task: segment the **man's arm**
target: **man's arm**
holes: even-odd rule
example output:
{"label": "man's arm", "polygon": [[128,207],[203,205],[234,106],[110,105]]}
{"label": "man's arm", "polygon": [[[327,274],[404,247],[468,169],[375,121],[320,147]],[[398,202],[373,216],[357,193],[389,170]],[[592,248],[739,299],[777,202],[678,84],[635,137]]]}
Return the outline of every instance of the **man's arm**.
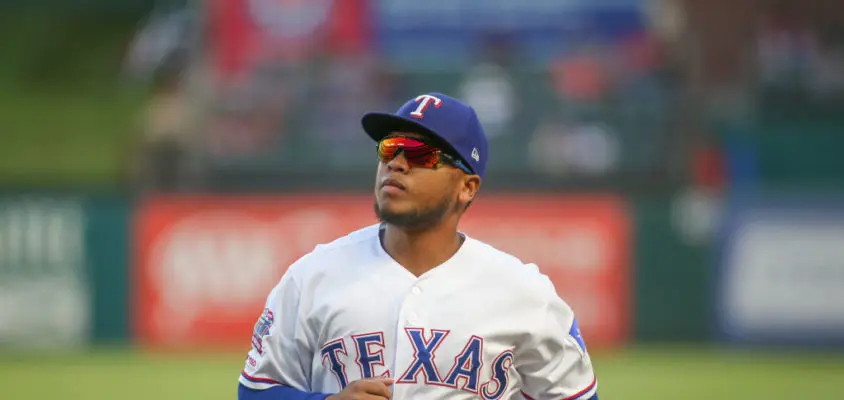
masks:
{"label": "man's arm", "polygon": [[310,369],[314,355],[314,346],[311,341],[314,336],[302,319],[301,292],[289,269],[286,274],[268,296],[264,310],[255,325],[252,338],[252,346],[246,358],[246,364],[239,377],[238,400],[334,400],[364,398],[382,399],[386,400],[391,397],[390,387],[394,381],[390,378],[378,377],[353,381],[338,394],[311,392],[310,377]]}
{"label": "man's arm", "polygon": [[239,399],[261,399],[270,397],[282,399],[310,400],[327,397],[317,393],[309,393],[310,385],[309,375],[312,358],[310,339],[300,315],[300,291],[289,270],[268,296],[263,311],[255,324],[251,341],[252,346],[246,358],[245,366],[239,377]]}
{"label": "man's arm", "polygon": [[238,388],[238,399],[241,400],[324,400],[331,394],[305,392],[291,387],[276,385],[264,390],[259,390],[251,389],[239,383]]}
{"label": "man's arm", "polygon": [[395,381],[390,378],[379,377],[358,380],[351,383],[340,393],[332,395],[321,393],[311,393],[284,386],[274,386],[264,390],[258,390],[250,389],[243,385],[239,385],[238,394],[238,398],[242,400],[333,400],[356,399],[364,398],[371,399],[380,399],[387,400],[391,398],[392,393],[389,388]]}
{"label": "man's arm", "polygon": [[532,340],[519,350],[515,358],[517,370],[524,382],[522,393],[525,398],[532,400],[597,400],[597,380],[583,337],[580,332],[577,321],[571,308],[557,295],[552,283],[547,279],[544,290],[548,300],[544,312],[544,317],[533,332]]}

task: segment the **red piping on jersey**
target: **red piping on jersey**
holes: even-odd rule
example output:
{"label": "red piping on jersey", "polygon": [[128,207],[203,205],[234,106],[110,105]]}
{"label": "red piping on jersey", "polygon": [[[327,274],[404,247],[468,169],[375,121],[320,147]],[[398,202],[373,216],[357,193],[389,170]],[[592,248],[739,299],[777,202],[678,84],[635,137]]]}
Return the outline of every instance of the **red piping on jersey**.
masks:
{"label": "red piping on jersey", "polygon": [[257,383],[261,383],[272,384],[281,385],[281,383],[272,379],[267,378],[263,378],[253,377],[247,374],[245,370],[241,372],[242,376],[248,380]]}
{"label": "red piping on jersey", "polygon": [[[597,382],[597,377],[594,377],[592,382],[588,387],[577,393],[571,396],[567,397],[561,400],[574,400],[587,393],[592,390],[595,386]],[[522,390],[521,394],[526,398],[529,400],[535,400],[534,398],[528,395],[524,392]]]}

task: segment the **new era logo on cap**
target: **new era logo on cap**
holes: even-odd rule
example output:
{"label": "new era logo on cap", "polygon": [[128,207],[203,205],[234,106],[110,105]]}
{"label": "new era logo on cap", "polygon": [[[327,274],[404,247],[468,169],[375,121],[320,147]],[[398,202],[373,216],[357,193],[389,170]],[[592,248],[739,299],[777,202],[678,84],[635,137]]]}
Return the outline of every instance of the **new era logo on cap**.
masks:
{"label": "new era logo on cap", "polygon": [[394,113],[366,113],[361,120],[363,128],[370,137],[377,141],[393,132],[400,131],[418,132],[432,135],[439,138],[451,147],[473,172],[482,177],[484,176],[488,149],[487,139],[474,108],[454,98],[441,93],[429,93],[419,95],[408,101]]}

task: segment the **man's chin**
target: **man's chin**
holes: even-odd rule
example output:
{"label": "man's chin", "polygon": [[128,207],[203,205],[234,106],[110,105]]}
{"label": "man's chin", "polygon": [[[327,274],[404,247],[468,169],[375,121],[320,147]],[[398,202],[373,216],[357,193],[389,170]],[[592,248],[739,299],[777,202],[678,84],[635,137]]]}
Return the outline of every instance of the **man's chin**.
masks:
{"label": "man's chin", "polygon": [[430,225],[431,221],[423,216],[420,216],[418,212],[412,209],[407,210],[397,207],[393,204],[381,204],[375,203],[375,213],[380,222],[406,229],[417,229],[424,228]]}
{"label": "man's chin", "polygon": [[383,222],[391,223],[394,221],[399,221],[411,218],[416,214],[412,209],[405,209],[389,202],[379,204],[375,203],[375,212],[377,217]]}
{"label": "man's chin", "polygon": [[444,200],[433,207],[427,208],[419,208],[409,202],[381,201],[376,201],[374,205],[374,210],[378,219],[382,222],[398,227],[406,229],[415,230],[426,229],[435,226],[445,218],[448,212],[453,206],[453,204]]}

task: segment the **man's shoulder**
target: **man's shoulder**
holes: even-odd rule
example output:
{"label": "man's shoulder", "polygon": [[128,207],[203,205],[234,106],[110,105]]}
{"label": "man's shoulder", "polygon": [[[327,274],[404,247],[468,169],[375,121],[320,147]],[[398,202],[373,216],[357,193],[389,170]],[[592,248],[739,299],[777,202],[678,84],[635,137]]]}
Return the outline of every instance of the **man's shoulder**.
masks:
{"label": "man's shoulder", "polygon": [[538,266],[534,263],[525,261],[514,255],[485,242],[472,238],[474,251],[473,257],[477,257],[478,265],[482,268],[485,273],[511,285],[523,285],[527,287],[545,286],[549,280],[540,270]]}
{"label": "man's shoulder", "polygon": [[347,250],[354,247],[364,245],[369,245],[369,242],[379,237],[380,224],[375,224],[373,225],[367,226],[347,234],[330,242],[326,243],[317,244],[314,249],[310,254],[321,255],[325,255],[337,251]]}
{"label": "man's shoulder", "polygon": [[477,263],[478,273],[482,274],[485,284],[495,289],[499,293],[509,293],[513,300],[519,302],[525,307],[529,308],[544,309],[547,305],[565,303],[563,299],[558,295],[556,288],[550,277],[543,272],[536,263],[524,261],[518,257],[484,242],[474,240],[475,255],[477,255]]}
{"label": "man's shoulder", "polygon": [[313,271],[318,269],[322,269],[344,264],[332,262],[341,259],[347,262],[363,255],[369,254],[374,241],[378,238],[379,228],[378,224],[365,227],[333,240],[329,242],[317,244],[314,249],[297,260],[294,264],[290,266],[290,270],[296,274],[301,274],[305,271]]}

